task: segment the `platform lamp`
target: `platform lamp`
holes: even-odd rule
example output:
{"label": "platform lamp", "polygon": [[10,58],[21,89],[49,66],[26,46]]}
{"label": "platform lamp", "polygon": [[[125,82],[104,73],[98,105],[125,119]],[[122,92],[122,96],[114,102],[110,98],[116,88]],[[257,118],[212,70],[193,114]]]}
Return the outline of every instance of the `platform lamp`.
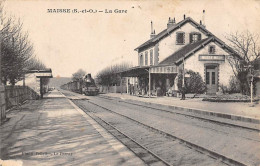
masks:
{"label": "platform lamp", "polygon": [[250,73],[248,77],[249,77],[250,81],[250,92],[251,106],[253,106],[253,85],[254,77],[252,69],[253,71],[253,65],[250,64],[247,66],[244,67],[247,68],[250,70]]}
{"label": "platform lamp", "polygon": [[[190,74],[186,74],[185,71],[185,54],[183,57],[183,61],[182,59],[183,63],[183,72],[182,85],[184,96],[185,94],[184,90],[185,86],[185,77],[190,78]],[[185,100],[185,97],[182,99]]]}

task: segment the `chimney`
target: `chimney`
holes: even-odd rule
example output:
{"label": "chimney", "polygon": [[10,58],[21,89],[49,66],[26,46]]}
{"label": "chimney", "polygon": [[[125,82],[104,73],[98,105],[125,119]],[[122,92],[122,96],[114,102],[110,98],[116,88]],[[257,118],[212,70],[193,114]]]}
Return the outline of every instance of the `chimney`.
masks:
{"label": "chimney", "polygon": [[[169,17],[169,19],[167,25],[167,29],[174,25],[175,23],[176,22]],[[174,19],[175,19],[175,18],[174,17]]]}
{"label": "chimney", "polygon": [[202,20],[202,24],[204,27],[205,28],[206,27],[205,22],[205,10],[203,10]]}
{"label": "chimney", "polygon": [[186,17],[184,13],[184,21]]}
{"label": "chimney", "polygon": [[153,28],[153,22],[151,20],[151,31],[150,38],[153,38],[155,35],[155,30]]}
{"label": "chimney", "polygon": [[151,34],[153,34],[153,22],[151,20]]}

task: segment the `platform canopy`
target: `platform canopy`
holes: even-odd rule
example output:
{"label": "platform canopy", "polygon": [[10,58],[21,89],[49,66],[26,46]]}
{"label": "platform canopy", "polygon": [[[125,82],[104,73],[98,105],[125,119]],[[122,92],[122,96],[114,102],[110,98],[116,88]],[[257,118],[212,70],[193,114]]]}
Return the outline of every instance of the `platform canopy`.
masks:
{"label": "platform canopy", "polygon": [[122,77],[137,77],[141,75],[148,74],[149,74],[149,70],[151,74],[176,74],[178,73],[177,68],[177,66],[173,64],[169,65],[163,65],[147,66],[139,66],[127,69],[127,70],[120,72],[118,73],[120,73]]}
{"label": "platform canopy", "polygon": [[52,70],[50,69],[47,69],[43,70],[29,70],[25,73],[34,73],[35,74],[37,78],[53,78],[52,74]]}
{"label": "platform canopy", "polygon": [[151,73],[164,74],[176,74],[178,73],[177,68],[177,66],[173,64],[171,65],[164,65],[150,66],[150,71]]}
{"label": "platform canopy", "polygon": [[122,77],[137,77],[141,75],[148,74],[149,70],[149,66],[135,66],[137,67],[133,67],[123,71],[119,72],[119,75],[120,73]]}

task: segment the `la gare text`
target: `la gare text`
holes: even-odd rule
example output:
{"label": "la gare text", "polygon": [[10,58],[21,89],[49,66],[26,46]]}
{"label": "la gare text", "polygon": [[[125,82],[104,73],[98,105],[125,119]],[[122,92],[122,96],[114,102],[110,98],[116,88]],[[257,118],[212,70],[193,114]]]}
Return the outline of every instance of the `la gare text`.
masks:
{"label": "la gare text", "polygon": [[47,13],[120,13],[118,14],[123,13],[127,13],[127,10],[117,9],[112,10],[110,9],[99,10],[95,9],[85,9],[81,10],[77,9],[47,9]]}

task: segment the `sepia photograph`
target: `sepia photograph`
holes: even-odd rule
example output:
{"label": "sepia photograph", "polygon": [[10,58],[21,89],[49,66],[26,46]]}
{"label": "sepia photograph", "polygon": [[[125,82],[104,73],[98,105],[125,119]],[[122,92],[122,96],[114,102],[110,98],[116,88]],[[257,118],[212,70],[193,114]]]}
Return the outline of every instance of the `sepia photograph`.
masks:
{"label": "sepia photograph", "polygon": [[260,166],[260,4],[260,0],[54,0],[0,0],[0,166],[148,166]]}

